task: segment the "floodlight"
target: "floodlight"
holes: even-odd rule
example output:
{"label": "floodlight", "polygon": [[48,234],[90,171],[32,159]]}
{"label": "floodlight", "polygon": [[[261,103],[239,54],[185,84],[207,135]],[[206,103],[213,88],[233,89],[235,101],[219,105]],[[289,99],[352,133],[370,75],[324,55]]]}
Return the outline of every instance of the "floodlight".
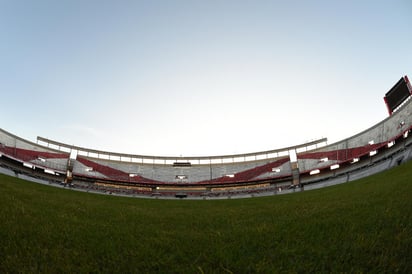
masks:
{"label": "floodlight", "polygon": [[282,170],[280,168],[272,168],[272,172],[278,173]]}
{"label": "floodlight", "polygon": [[23,166],[34,169],[34,166],[32,164],[24,162],[23,165]]}
{"label": "floodlight", "polygon": [[176,174],[175,179],[182,180],[186,179],[189,177],[186,175],[177,175]]}
{"label": "floodlight", "polygon": [[54,171],[49,169],[45,169],[44,172],[52,175],[55,175],[55,172]]}
{"label": "floodlight", "polygon": [[331,166],[330,169],[333,170],[337,169],[341,166],[339,164],[335,164]]}
{"label": "floodlight", "polygon": [[318,169],[310,171],[310,173],[308,174],[313,175],[318,174],[321,172],[319,171],[321,170]]}

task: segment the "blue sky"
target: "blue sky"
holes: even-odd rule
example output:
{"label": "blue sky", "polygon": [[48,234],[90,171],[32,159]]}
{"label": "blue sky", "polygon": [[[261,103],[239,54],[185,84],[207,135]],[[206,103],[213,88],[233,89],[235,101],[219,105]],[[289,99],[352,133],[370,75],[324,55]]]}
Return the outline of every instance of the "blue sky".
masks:
{"label": "blue sky", "polygon": [[412,1],[399,1],[101,1],[93,0],[75,1],[16,1],[0,0],[0,127],[24,138],[34,141],[40,136],[79,146],[104,150],[147,155],[184,156],[215,155],[250,152],[280,148],[327,136],[330,143],[350,136],[371,126],[388,116],[382,97],[404,74],[412,76]]}

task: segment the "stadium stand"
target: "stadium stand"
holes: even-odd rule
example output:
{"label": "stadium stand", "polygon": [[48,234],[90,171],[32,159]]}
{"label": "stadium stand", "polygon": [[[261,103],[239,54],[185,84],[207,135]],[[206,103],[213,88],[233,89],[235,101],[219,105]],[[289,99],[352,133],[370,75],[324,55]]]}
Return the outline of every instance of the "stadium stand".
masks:
{"label": "stadium stand", "polygon": [[[37,143],[29,142],[0,128],[0,173],[23,178],[42,183],[62,186],[81,191],[138,197],[207,199],[238,198],[290,193],[343,183],[372,175],[412,159],[412,139],[410,135],[412,127],[412,106],[409,80],[404,76],[385,97],[385,103],[390,105],[389,117],[358,134],[332,144],[327,144],[326,138],[290,147],[261,152],[233,155],[190,157],[171,157],[138,155],[107,152],[69,145],[41,137],[37,137]],[[296,159],[292,160],[291,154],[296,154]]]}
{"label": "stadium stand", "polygon": [[70,154],[61,151],[39,146],[36,144],[18,137],[3,130],[0,130],[0,154],[3,162],[7,162],[15,167],[22,166],[28,169],[36,170],[36,169],[49,174],[59,173],[60,174],[65,174],[67,170],[67,164]]}

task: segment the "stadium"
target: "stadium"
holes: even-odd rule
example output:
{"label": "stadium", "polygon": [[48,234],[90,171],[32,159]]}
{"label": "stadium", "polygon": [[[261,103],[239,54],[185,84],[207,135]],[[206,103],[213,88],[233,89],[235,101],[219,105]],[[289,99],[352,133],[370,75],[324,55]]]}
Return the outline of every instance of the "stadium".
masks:
{"label": "stadium", "polygon": [[383,96],[389,117],[363,131],[342,141],[330,144],[324,139],[275,150],[235,155],[192,157],[168,157],[125,154],[88,149],[38,137],[36,142],[29,141],[0,129],[0,196],[0,271],[4,273],[74,273],[272,273],[391,272],[408,273],[412,268],[409,258],[412,245],[410,219],[410,173],[412,153],[411,139],[412,119],[411,84],[405,75]]}
{"label": "stadium", "polygon": [[0,273],[412,273],[412,194],[411,85],[407,75],[412,64],[410,26],[411,3],[407,1],[119,1],[4,1],[0,10],[0,87],[1,93],[0,122]]}
{"label": "stadium", "polygon": [[36,143],[25,140],[2,129],[0,133],[1,172],[17,177],[52,185],[61,186],[83,191],[139,197],[164,198],[211,199],[264,196],[308,190],[331,185],[343,183],[366,177],[404,163],[412,158],[409,134],[412,128],[411,107],[410,99],[412,89],[408,77],[404,76],[386,93],[384,99],[389,115],[386,119],[356,135],[329,145],[325,138],[289,147],[252,153],[231,155],[192,157],[170,157],[124,154],[90,149],[70,145],[40,137]]}

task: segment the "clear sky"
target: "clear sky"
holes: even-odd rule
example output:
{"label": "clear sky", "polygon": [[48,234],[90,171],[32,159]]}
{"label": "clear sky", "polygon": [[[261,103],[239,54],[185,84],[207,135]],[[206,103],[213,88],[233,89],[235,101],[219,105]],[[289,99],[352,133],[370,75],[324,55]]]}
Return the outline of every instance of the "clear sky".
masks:
{"label": "clear sky", "polygon": [[215,155],[251,152],[281,148],[328,136],[329,143],[343,139],[359,132],[387,117],[383,96],[403,75],[412,75],[412,1],[240,1],[211,0],[203,1],[168,1],[40,0],[34,1],[0,0],[0,127],[21,137],[34,141],[40,136],[66,143],[96,149],[145,155],[186,156]]}

